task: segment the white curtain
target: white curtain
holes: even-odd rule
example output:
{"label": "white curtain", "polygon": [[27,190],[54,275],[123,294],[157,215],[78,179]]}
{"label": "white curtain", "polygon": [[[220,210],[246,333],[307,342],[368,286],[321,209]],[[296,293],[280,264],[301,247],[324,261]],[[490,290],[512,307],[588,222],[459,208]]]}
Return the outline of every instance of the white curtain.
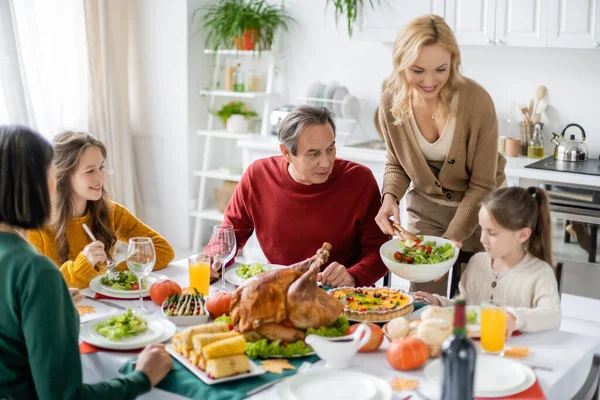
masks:
{"label": "white curtain", "polygon": [[104,142],[107,148],[109,170],[112,171],[110,192],[111,198],[127,207],[130,211],[141,210],[134,166],[132,135],[129,124],[129,88],[130,84],[128,75],[129,65],[129,25],[130,1],[114,1],[84,0],[85,20],[89,59],[90,92],[89,97],[89,129]]}
{"label": "white curtain", "polygon": [[88,86],[87,48],[83,15],[83,6],[79,0],[0,0],[0,9],[2,13],[2,43],[3,55],[8,56],[2,67],[1,81],[0,108],[5,104],[4,113],[0,110],[0,116],[4,115],[7,123],[19,123],[29,125],[50,139],[58,133],[65,130],[88,130],[87,102]]}

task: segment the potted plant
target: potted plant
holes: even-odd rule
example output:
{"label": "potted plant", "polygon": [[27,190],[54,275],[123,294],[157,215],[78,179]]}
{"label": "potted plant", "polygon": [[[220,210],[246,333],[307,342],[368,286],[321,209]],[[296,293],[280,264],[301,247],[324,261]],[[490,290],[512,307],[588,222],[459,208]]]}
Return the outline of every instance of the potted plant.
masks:
{"label": "potted plant", "polygon": [[243,133],[248,131],[248,119],[258,116],[256,112],[248,110],[244,102],[234,101],[221,106],[223,108],[213,113],[222,120],[228,132],[233,133]]}
{"label": "potted plant", "polygon": [[[205,10],[203,28],[208,30],[206,45],[216,50],[220,48],[228,49],[235,48],[239,50],[266,50],[271,48],[275,32],[279,29],[288,30],[288,24],[294,21],[286,12],[282,5],[271,5],[262,0],[217,0]],[[197,9],[191,17],[195,20],[196,14],[202,9]]]}
{"label": "potted plant", "polygon": [[[363,10],[362,9],[364,5],[364,0],[326,0],[326,9],[331,2],[335,9],[335,15],[336,27],[338,24],[338,20],[341,15],[345,15],[347,20],[347,25],[348,33],[349,37],[352,37],[353,31],[353,26],[356,21],[358,14],[359,10]],[[369,3],[372,9],[374,9],[374,5],[373,0],[368,0]],[[381,0],[376,0],[377,4],[381,4]]]}

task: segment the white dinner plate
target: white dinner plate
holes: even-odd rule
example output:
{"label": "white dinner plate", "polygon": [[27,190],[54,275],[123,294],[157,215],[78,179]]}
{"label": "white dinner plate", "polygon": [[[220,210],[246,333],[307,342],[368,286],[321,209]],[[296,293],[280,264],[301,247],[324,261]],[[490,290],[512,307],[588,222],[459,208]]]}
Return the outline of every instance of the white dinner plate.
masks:
{"label": "white dinner plate", "polygon": [[276,386],[276,392],[279,398],[283,400],[310,400],[322,398],[324,393],[327,393],[327,400],[346,400],[350,399],[359,400],[388,400],[392,398],[391,388],[389,384],[381,379],[374,376],[359,372],[346,370],[320,370],[318,371],[310,371],[303,374],[297,374],[284,380]]}
{"label": "white dinner plate", "polygon": [[[536,382],[536,377],[533,371],[528,367],[516,361],[496,356],[478,354],[476,363],[475,382],[474,388],[476,397],[480,397],[493,398],[511,396],[522,392],[530,388]],[[433,382],[441,387],[442,377],[442,364],[441,359],[436,359],[426,366],[424,372],[426,377]]]}
{"label": "white dinner plate", "polygon": [[[340,86],[336,88],[336,89],[333,96],[333,100],[341,101],[345,100],[344,99],[349,93],[348,89],[344,86]],[[342,103],[333,103],[332,110],[335,115],[335,118],[344,118],[343,112],[342,109]]]}
{"label": "white dinner plate", "polygon": [[116,350],[128,350],[139,349],[153,343],[161,343],[171,338],[176,333],[176,326],[159,315],[157,316],[141,316],[148,322],[148,330],[138,335],[121,339],[117,341],[110,340],[95,331],[95,327],[99,324],[111,317],[96,318],[81,325],[80,330],[80,338],[86,342],[95,346],[107,349]]}
{"label": "white dinner plate", "polygon": [[[129,299],[135,299],[139,298],[139,290],[117,290],[101,283],[100,280],[105,275],[101,275],[94,278],[90,281],[90,288],[97,293],[114,298]],[[143,297],[149,296],[150,288],[154,282],[170,279],[164,275],[155,273],[150,273],[144,280],[146,283],[146,288],[142,292]]]}
{"label": "white dinner plate", "polygon": [[166,346],[167,353],[168,352],[185,367],[189,370],[207,385],[212,385],[227,382],[264,374],[266,371],[250,360],[250,371],[246,373],[217,379],[209,378],[207,374],[199,368],[193,364],[181,354],[177,353],[172,344]]}
{"label": "white dinner plate", "polygon": [[[234,266],[236,267],[231,267],[226,270],[225,275],[225,280],[230,283],[236,286],[243,286],[262,274],[262,273],[254,276],[250,278],[243,278],[236,274],[239,266]],[[270,266],[272,269],[272,271],[278,269],[287,268],[286,266],[275,264],[263,264],[263,266]]]}

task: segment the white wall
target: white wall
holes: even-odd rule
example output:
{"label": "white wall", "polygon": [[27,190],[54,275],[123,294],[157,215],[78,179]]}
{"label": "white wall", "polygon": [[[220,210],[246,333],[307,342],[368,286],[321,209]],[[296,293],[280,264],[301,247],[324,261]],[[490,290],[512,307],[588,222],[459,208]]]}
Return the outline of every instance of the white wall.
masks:
{"label": "white wall", "polygon": [[[551,106],[543,120],[546,141],[550,139],[552,130],[558,134],[567,123],[576,122],[583,126],[589,135],[588,145],[595,158],[600,150],[600,50],[540,49],[485,47],[462,47],[463,73],[482,84],[493,97],[500,120],[500,135],[506,134],[505,120],[511,101],[526,102],[535,95],[536,86],[543,84],[549,89],[548,102]],[[391,48],[380,43],[349,39],[342,19],[339,32],[335,26],[332,8],[324,14],[325,0],[303,0],[294,2],[289,8],[291,15],[299,21],[285,37],[283,49],[286,55],[287,93],[291,102],[298,96],[304,96],[310,84],[317,79],[325,83],[335,79],[349,88],[350,92],[368,101],[368,106],[363,116],[363,126],[368,126],[372,136],[376,137],[373,117],[379,98],[381,83],[391,70]],[[553,146],[547,145],[547,151],[553,151]]]}
{"label": "white wall", "polygon": [[143,207],[140,214],[146,223],[158,230],[175,248],[187,248],[189,239],[188,188],[188,37],[188,1],[154,0],[131,0],[130,38],[132,59],[130,74],[133,89],[130,94],[131,129],[134,133],[134,147],[138,178],[140,185]]}

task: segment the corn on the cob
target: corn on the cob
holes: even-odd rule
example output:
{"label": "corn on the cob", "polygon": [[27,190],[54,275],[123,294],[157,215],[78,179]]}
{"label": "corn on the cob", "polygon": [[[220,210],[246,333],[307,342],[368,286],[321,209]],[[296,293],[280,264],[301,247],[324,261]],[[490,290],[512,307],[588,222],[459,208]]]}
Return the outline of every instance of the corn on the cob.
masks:
{"label": "corn on the cob", "polygon": [[176,333],[172,338],[172,343],[174,348],[179,352],[179,350],[181,342],[181,338],[182,334],[180,333]]}
{"label": "corn on the cob", "polygon": [[182,349],[182,351],[180,352],[184,357],[189,359],[190,357],[191,351],[193,350],[187,349]]}
{"label": "corn on the cob", "polygon": [[201,354],[198,353],[193,350],[190,353],[189,361],[195,366],[198,366],[199,364],[199,359],[201,358]]}
{"label": "corn on the cob", "polygon": [[[193,348],[192,337],[197,334],[203,334],[224,332],[228,332],[229,328],[227,324],[223,323],[214,323],[210,324],[199,325],[188,328],[181,332],[180,343],[180,347],[188,350]],[[173,344],[177,347],[177,345]]]}
{"label": "corn on the cob", "polygon": [[205,359],[209,360],[222,357],[244,354],[245,350],[246,343],[242,335],[237,335],[237,336],[215,342],[205,346],[202,350],[202,354]]}
{"label": "corn on the cob", "polygon": [[212,359],[207,361],[206,372],[209,377],[216,379],[246,372],[250,370],[250,362],[247,356],[243,355],[231,356]]}
{"label": "corn on the cob", "polygon": [[198,353],[201,353],[204,347],[212,343],[229,338],[241,335],[237,332],[233,331],[228,331],[230,332],[225,332],[209,334],[197,334],[192,337],[192,342],[194,350]]}
{"label": "corn on the cob", "polygon": [[200,354],[198,362],[199,361],[197,366],[203,371],[206,371],[207,363],[205,358],[201,355]]}

